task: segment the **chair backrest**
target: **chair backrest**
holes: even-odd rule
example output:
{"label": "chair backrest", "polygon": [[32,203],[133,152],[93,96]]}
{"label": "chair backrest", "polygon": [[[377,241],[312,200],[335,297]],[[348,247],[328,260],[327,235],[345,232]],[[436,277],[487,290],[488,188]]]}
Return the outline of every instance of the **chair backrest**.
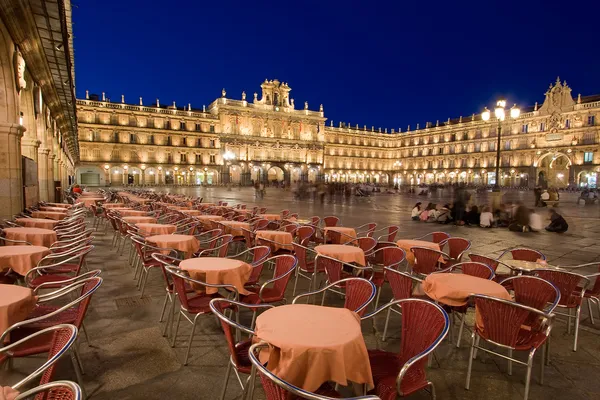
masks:
{"label": "chair backrest", "polygon": [[363,316],[366,311],[369,304],[375,298],[376,288],[373,283],[363,278],[352,277],[344,279],[346,288],[345,293],[345,298],[344,307],[352,311],[356,312],[359,316]]}
{"label": "chair backrest", "polygon": [[256,246],[247,250],[253,253],[252,265],[252,269],[250,277],[248,279],[247,283],[255,283],[259,281],[265,262],[271,250],[268,246]]}
{"label": "chair backrest", "polygon": [[82,389],[75,382],[60,380],[62,381],[55,381],[35,387],[19,394],[14,400],[23,400],[30,399],[36,394],[36,399],[40,396],[47,399],[74,400],[79,400],[83,399]]}
{"label": "chair backrest", "polygon": [[315,261],[315,268],[320,271],[325,271],[329,283],[340,281],[342,278],[342,270],[343,264],[341,261],[328,257],[317,254]]}
{"label": "chair backrest", "polygon": [[275,263],[273,280],[275,280],[273,287],[278,295],[283,299],[289,281],[293,274],[291,272],[296,268],[297,264],[297,260],[295,256],[285,254],[287,255],[280,255],[269,258],[264,262],[269,263],[273,262]]}
{"label": "chair backrest", "polygon": [[253,232],[257,231],[258,230],[263,230],[269,225],[270,221],[266,219],[258,219],[251,227]]}
{"label": "chair backrest", "polygon": [[[292,244],[294,251],[294,253],[298,261],[298,268],[302,271],[309,272],[308,263],[308,256],[307,251],[313,251],[309,248],[297,243],[293,242]],[[309,270],[312,272],[312,269]]]}
{"label": "chair backrest", "polygon": [[295,224],[291,223],[287,223],[287,224],[281,226],[280,229],[281,230],[290,233],[294,234],[294,233],[298,228],[299,227]]}
{"label": "chair backrest", "polygon": [[421,282],[421,280],[410,274],[396,270],[396,268],[384,267],[384,271],[385,277],[389,283],[391,289],[394,300],[404,299],[412,297],[413,289],[413,284]]}
{"label": "chair backrest", "polygon": [[[223,298],[216,298],[210,301],[210,309],[214,315],[218,318],[224,333],[231,359],[236,366],[240,366],[239,352],[236,349],[236,336],[235,331],[238,330],[252,336],[254,335],[254,331],[249,327],[243,325],[226,316],[224,312],[227,309],[236,309],[235,313],[246,311],[256,311],[257,305],[251,305]],[[272,305],[258,305],[258,308],[272,308]]]}
{"label": "chair backrest", "polygon": [[309,239],[314,235],[315,231],[314,227],[310,226],[301,226],[296,229],[295,233],[296,237],[297,238],[299,243],[301,243],[308,239]]}
{"label": "chair backrest", "polygon": [[11,357],[11,349],[24,349],[29,345],[36,346],[39,338],[48,335],[53,335],[50,344],[50,349],[48,352],[48,359],[37,369],[19,382],[12,386],[15,390],[41,375],[40,385],[50,382],[53,377],[55,369],[55,364],[69,349],[74,343],[77,337],[78,329],[74,325],[68,324],[58,324],[53,326],[37,331],[15,342],[0,348],[0,355]]}
{"label": "chair backrest", "polygon": [[515,248],[509,250],[514,260],[520,260],[524,261],[535,262],[538,260],[546,260],[546,256],[539,251],[533,249],[525,248]]}
{"label": "chair backrest", "polygon": [[[312,400],[345,400],[338,397],[334,398],[306,391],[285,381],[277,376],[261,363],[258,356],[261,350],[269,348],[269,344],[265,342],[261,342],[255,344],[250,347],[249,354],[250,361],[256,369],[261,381],[262,386],[267,400],[279,400],[296,398]],[[369,395],[350,398],[346,398],[346,400],[381,400],[376,396]]]}
{"label": "chair backrest", "polygon": [[[396,236],[399,229],[399,227],[394,225],[387,227],[387,237],[385,237],[385,241],[392,242],[394,242],[394,240]],[[379,240],[381,237],[377,239]]]}
{"label": "chair backrest", "polygon": [[478,311],[485,329],[481,330],[476,326],[477,331],[484,339],[499,345],[511,348],[515,348],[523,325],[533,317],[551,318],[551,315],[532,307],[511,301],[483,295],[473,295],[476,307]]}
{"label": "chair backrest", "polygon": [[323,220],[326,228],[327,227],[336,227],[340,220],[338,217],[334,216],[327,216],[323,218]]}
{"label": "chair backrest", "polygon": [[448,243],[448,253],[450,257],[456,260],[460,260],[461,257],[464,252],[469,249],[471,245],[471,241],[467,239],[455,237],[451,237],[440,243],[440,247],[442,250],[444,246]]}
{"label": "chair backrest", "polygon": [[311,216],[313,217],[310,217],[311,222],[310,224],[315,227],[319,225],[320,221],[320,217],[316,216]]}
{"label": "chair backrest", "polygon": [[[403,392],[416,383],[427,384],[425,367],[427,362],[427,357],[441,342],[448,333],[450,325],[448,314],[438,305],[430,301],[413,298],[392,301],[362,318],[366,319],[371,318],[389,307],[401,307],[401,319],[402,333],[399,356],[399,361],[402,366],[396,380],[399,384],[399,395],[403,397]],[[405,383],[404,378],[407,374],[412,378]]]}
{"label": "chair backrest", "polygon": [[500,282],[501,286],[510,287],[514,293],[514,300],[518,303],[522,304],[547,312],[552,312],[559,302],[561,297],[560,292],[552,283],[539,277],[527,275],[520,275],[507,278]]}
{"label": "chair backrest", "polygon": [[389,268],[397,269],[400,264],[406,259],[406,254],[404,250],[398,247],[394,246],[389,246],[387,247],[382,247],[375,250],[371,257],[372,262],[376,264],[382,265]]}
{"label": "chair backrest", "polygon": [[440,244],[438,243],[440,243],[450,238],[451,237],[450,234],[449,234],[445,232],[437,231],[431,233],[432,238],[432,242]]}
{"label": "chair backrest", "polygon": [[444,256],[443,252],[428,248],[422,247],[411,247],[410,250],[414,255],[415,259],[414,263],[412,267],[413,271],[417,273],[427,275],[432,273],[438,270],[438,265],[440,260],[440,256]]}
{"label": "chair backrest", "polygon": [[535,276],[537,276],[552,283],[560,292],[561,298],[560,296],[559,306],[572,307],[579,305],[585,289],[590,281],[588,278],[582,275],[557,269],[537,269],[535,272]]}
{"label": "chair backrest", "polygon": [[366,256],[372,255],[371,254],[377,245],[377,241],[374,238],[370,237],[361,237],[357,239],[358,248],[359,246],[364,252]]}
{"label": "chair backrest", "polygon": [[471,261],[469,262],[463,262],[452,265],[451,270],[457,269],[461,270],[463,274],[481,278],[483,279],[492,280],[495,276],[494,272],[491,267],[483,263]]}
{"label": "chair backrest", "polygon": [[493,258],[473,253],[469,253],[469,257],[471,261],[477,262],[485,264],[489,267],[495,272],[499,264],[497,260]]}

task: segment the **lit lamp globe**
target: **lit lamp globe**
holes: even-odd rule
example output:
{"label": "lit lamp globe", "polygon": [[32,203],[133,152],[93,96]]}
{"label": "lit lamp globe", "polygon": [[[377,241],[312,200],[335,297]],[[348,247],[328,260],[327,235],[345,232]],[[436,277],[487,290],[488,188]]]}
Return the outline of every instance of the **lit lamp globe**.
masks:
{"label": "lit lamp globe", "polygon": [[486,107],[485,106],[484,110],[481,115],[482,119],[482,120],[487,121],[489,120],[491,115],[490,110]]}
{"label": "lit lamp globe", "polygon": [[495,117],[500,121],[504,121],[505,117],[505,104],[506,104],[505,100],[499,100],[495,109]]}
{"label": "lit lamp globe", "polygon": [[517,119],[520,115],[520,109],[514,103],[513,107],[511,107],[510,111],[510,115],[512,119]]}

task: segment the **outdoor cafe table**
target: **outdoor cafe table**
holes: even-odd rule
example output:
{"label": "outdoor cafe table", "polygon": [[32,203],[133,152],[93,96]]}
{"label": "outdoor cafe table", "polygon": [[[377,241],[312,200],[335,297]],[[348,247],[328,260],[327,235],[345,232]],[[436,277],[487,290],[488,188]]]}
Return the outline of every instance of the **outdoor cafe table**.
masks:
{"label": "outdoor cafe table", "polygon": [[178,226],[170,224],[146,223],[138,223],[134,224],[139,228],[140,233],[147,235],[156,235],[171,234],[175,232]]}
{"label": "outdoor cafe table", "polygon": [[0,284],[0,332],[3,332],[14,324],[22,321],[34,310],[37,299],[33,294],[32,289],[16,285]]}
{"label": "outdoor cafe table", "polygon": [[117,203],[103,203],[102,206],[103,208],[108,209],[117,208],[121,208],[125,206],[125,204],[121,202]]}
{"label": "outdoor cafe table", "polygon": [[157,223],[157,219],[155,217],[141,216],[132,216],[130,217],[123,217],[122,220],[130,224],[145,223]]}
{"label": "outdoor cafe table", "polygon": [[324,230],[325,236],[330,239],[330,234],[327,233],[331,231],[340,232],[341,236],[340,240],[343,242],[334,244],[341,244],[351,242],[355,242],[351,239],[356,239],[357,235],[355,229],[350,227],[325,227]]}
{"label": "outdoor cafe table", "polygon": [[[228,258],[210,257],[204,257],[200,258],[192,258],[181,261],[178,268],[189,272],[191,278],[210,284],[228,284],[234,286],[240,294],[247,295],[252,294],[244,288],[244,284],[248,281],[252,271],[252,266],[242,261]],[[218,292],[218,288],[214,288],[206,287],[206,294],[213,294]]]}
{"label": "outdoor cafe table", "polygon": [[364,252],[361,248],[349,245],[331,244],[324,245],[320,245],[315,247],[315,251],[319,254],[333,258],[346,263],[356,263],[362,266],[366,265]]}
{"label": "outdoor cafe table", "polygon": [[186,209],[184,210],[180,210],[181,212],[182,213],[189,216],[194,216],[194,217],[203,215],[202,211],[198,210],[191,209]]}
{"label": "outdoor cafe table", "polygon": [[46,218],[54,220],[60,220],[64,219],[69,215],[65,212],[41,211],[33,211],[32,213],[32,217],[35,218]]}
{"label": "outdoor cafe table", "polygon": [[102,197],[85,197],[81,198],[81,197],[76,200],[77,203],[85,203],[83,204],[87,207],[91,207],[89,206],[94,205],[99,201],[104,201],[106,200]]}
{"label": "outdoor cafe table", "polygon": [[226,233],[232,234],[234,236],[243,236],[243,232],[242,229],[250,230],[250,224],[246,222],[236,221],[219,221],[219,223],[225,226],[225,229]]}
{"label": "outdoor cafe table", "polygon": [[28,271],[35,267],[41,259],[49,253],[49,249],[43,246],[17,245],[15,246],[0,246],[0,270],[5,269],[10,269],[22,276],[26,275]]}
{"label": "outdoor cafe table", "polygon": [[293,250],[292,241],[293,243],[293,235],[289,232],[273,230],[258,230],[255,237],[257,241],[261,238],[276,242],[277,243],[269,243],[269,245],[273,247],[272,250],[274,251],[282,249],[287,250]]}
{"label": "outdoor cafe table", "polygon": [[[533,262],[521,260],[514,260],[508,259],[506,260],[501,260],[501,262],[508,265],[514,269],[526,274],[535,272],[535,270],[549,268],[560,269],[556,267],[549,265],[545,262]],[[501,264],[499,264],[497,270],[501,273],[503,273],[505,269],[507,273],[510,272],[509,269]]]}
{"label": "outdoor cafe table", "polygon": [[410,248],[415,247],[423,247],[430,248],[435,250],[440,251],[440,247],[439,244],[427,241],[417,240],[409,240],[401,239],[396,242],[397,245],[405,251],[406,255],[406,259],[410,265],[413,265],[415,260],[414,254],[410,250]]}
{"label": "outdoor cafe table", "polygon": [[[57,233],[53,230],[40,228],[18,227],[14,227],[10,228],[6,228],[3,230],[7,239],[28,242],[36,246],[43,246],[50,247],[53,243],[57,241]],[[11,243],[7,241],[6,245],[11,245]]]}
{"label": "outdoor cafe table", "polygon": [[117,209],[119,210],[115,210],[120,213],[122,217],[135,216],[146,216],[148,215],[148,211],[139,210],[125,209]]}
{"label": "outdoor cafe table", "polygon": [[202,224],[205,229],[211,229],[211,221],[219,221],[224,220],[224,216],[212,215],[197,215],[199,216],[194,216],[194,218],[198,219]]}
{"label": "outdoor cafe table", "polygon": [[190,258],[194,252],[198,251],[200,247],[200,243],[198,239],[192,235],[174,234],[168,234],[166,235],[158,235],[147,237],[145,241],[155,244],[159,247],[173,249],[185,254],[185,258]]}
{"label": "outdoor cafe table", "polygon": [[367,350],[361,330],[360,317],[355,313],[345,308],[335,308],[304,304],[290,304],[269,309],[258,316],[256,323],[256,337],[269,343],[271,347],[268,352],[261,353],[261,361],[268,361],[268,368],[276,375],[296,386],[309,391],[316,391],[324,382],[332,381],[344,386],[350,381],[359,384],[366,384],[371,389],[374,385]]}
{"label": "outdoor cafe table", "polygon": [[40,206],[39,209],[42,211],[49,211],[62,212],[66,212],[66,209],[61,207],[44,206]]}
{"label": "outdoor cafe table", "polygon": [[64,209],[68,209],[72,207],[72,205],[71,204],[61,203],[46,203],[47,206],[55,207],[59,207]]}
{"label": "outdoor cafe table", "polygon": [[281,215],[279,214],[259,214],[258,216],[264,219],[266,219],[270,221],[276,221],[281,220]]}
{"label": "outdoor cafe table", "polygon": [[15,220],[16,224],[26,227],[37,228],[50,229],[54,229],[59,222],[59,221],[52,220],[40,218],[19,218]]}

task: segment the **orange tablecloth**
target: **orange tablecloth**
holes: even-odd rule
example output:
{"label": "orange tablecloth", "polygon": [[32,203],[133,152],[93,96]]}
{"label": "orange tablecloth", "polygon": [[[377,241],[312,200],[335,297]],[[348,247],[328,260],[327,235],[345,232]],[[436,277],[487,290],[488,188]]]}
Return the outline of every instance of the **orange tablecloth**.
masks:
{"label": "orange tablecloth", "polygon": [[168,224],[146,223],[138,223],[135,224],[144,235],[156,235],[171,234],[175,232],[177,228],[175,225]]}
{"label": "orange tablecloth", "polygon": [[102,204],[102,207],[107,209],[118,208],[124,207],[126,205],[123,203],[106,203]]}
{"label": "orange tablecloth", "polygon": [[294,385],[309,391],[314,391],[325,382],[332,381],[344,386],[348,385],[349,381],[373,387],[372,375],[366,347],[361,330],[360,319],[356,313],[344,308],[334,308],[303,304],[293,304],[272,308],[259,315],[256,321],[256,338],[267,341],[272,347],[268,355],[268,368],[278,376]]}
{"label": "orange tablecloth", "polygon": [[17,224],[26,227],[38,228],[49,229],[53,229],[59,222],[59,221],[37,218],[19,218],[15,220]]}
{"label": "orange tablecloth", "polygon": [[127,222],[131,224],[144,223],[157,223],[157,219],[153,217],[143,216],[133,216],[129,217],[123,217],[122,219]]}
{"label": "orange tablecloth", "polygon": [[198,219],[202,224],[205,229],[210,229],[212,228],[211,223],[211,221],[219,221],[224,220],[224,217],[216,215],[197,215],[199,216],[194,216],[194,218]]}
{"label": "orange tablecloth", "polygon": [[176,250],[185,253],[186,258],[190,258],[194,252],[198,251],[200,247],[200,243],[198,239],[191,235],[173,234],[175,235],[158,235],[147,237],[146,239],[148,242],[156,244],[158,247],[175,249]]}
{"label": "orange tablecloth", "polygon": [[184,209],[186,210],[181,210],[182,213],[186,215],[193,216],[199,216],[203,215],[201,210],[196,210]]}
{"label": "orange tablecloth", "polygon": [[506,289],[501,285],[493,281],[463,274],[441,273],[435,273],[427,276],[422,284],[422,289],[430,298],[444,304],[451,306],[461,306],[466,304],[468,299],[471,294],[483,294],[508,300],[512,299]]}
{"label": "orange tablecloth", "polygon": [[54,220],[61,220],[66,218],[68,214],[66,212],[42,211],[33,211],[32,213],[32,217],[35,218],[46,218]]}
{"label": "orange tablecloth", "polygon": [[243,229],[250,230],[250,224],[246,222],[236,221],[218,221],[222,224],[225,225],[225,233],[231,234],[234,236],[242,236],[243,234],[242,228]]}
{"label": "orange tablecloth", "polygon": [[335,231],[341,233],[341,242],[336,244],[354,243],[354,240],[351,239],[357,239],[357,235],[355,229],[350,227],[327,227],[323,229],[327,238],[331,240],[331,235],[327,235],[329,231]]}
{"label": "orange tablecloth", "polygon": [[[235,287],[240,294],[248,295],[252,293],[244,289],[244,286],[251,274],[252,266],[242,261],[233,259],[214,257],[204,257],[200,258],[193,258],[182,261],[178,267],[189,272],[191,277],[197,280],[211,284],[229,284]],[[209,294],[217,293],[217,288],[206,288],[206,292]]]}
{"label": "orange tablecloth", "polygon": [[60,207],[64,209],[68,209],[72,207],[70,204],[62,203],[46,203],[47,206],[56,207]]}
{"label": "orange tablecloth", "polygon": [[170,204],[166,207],[173,210],[181,211],[184,210],[189,210],[189,207],[187,206],[179,206]]}
{"label": "orange tablecloth", "polygon": [[[23,227],[13,228],[5,228],[4,230],[7,239],[13,240],[26,241],[36,246],[44,246],[49,247],[58,240],[56,232],[50,229]],[[11,243],[7,241],[6,245],[11,245]]]}
{"label": "orange tablecloth", "polygon": [[146,211],[141,210],[123,209],[119,209],[115,211],[119,212],[123,217],[132,216],[147,216],[148,212]]}
{"label": "orange tablecloth", "polygon": [[414,255],[410,250],[411,247],[425,247],[430,248],[436,250],[441,250],[439,244],[427,241],[417,240],[407,240],[401,239],[395,243],[406,252],[406,258],[409,264],[413,265],[415,260]]}
{"label": "orange tablecloth", "polygon": [[80,194],[80,197],[98,197],[100,196],[99,192],[93,192],[85,191]]}
{"label": "orange tablecloth", "polygon": [[279,214],[259,214],[258,216],[262,218],[266,219],[270,221],[276,221],[281,220],[281,215]]}
{"label": "orange tablecloth", "polygon": [[82,198],[78,198],[76,202],[79,203],[85,203],[83,204],[87,207],[91,207],[89,206],[94,205],[99,201],[104,201],[105,199],[101,197],[86,197]]}
{"label": "orange tablecloth", "polygon": [[290,250],[294,250],[292,245],[293,239],[292,235],[290,232],[270,230],[257,230],[256,233],[256,240],[262,238],[280,243],[281,245],[275,243],[273,244],[269,243],[269,246],[271,246],[273,251],[281,249]]}
{"label": "orange tablecloth", "polygon": [[43,206],[41,206],[38,208],[42,211],[52,211],[59,212],[63,213],[66,212],[66,209],[62,207]]}
{"label": "orange tablecloth", "polygon": [[11,269],[15,272],[23,276],[25,276],[28,271],[35,267],[40,260],[49,253],[49,249],[47,247],[41,246],[17,245],[19,246],[0,246],[0,270],[12,268]]}
{"label": "orange tablecloth", "polygon": [[15,323],[23,321],[34,309],[37,299],[33,294],[32,289],[16,285],[0,284],[0,332],[4,332],[8,328]]}
{"label": "orange tablecloth", "polygon": [[347,245],[331,244],[326,245],[320,245],[315,247],[315,251],[320,254],[348,263],[354,262],[362,266],[366,265],[364,252],[361,248],[353,246]]}

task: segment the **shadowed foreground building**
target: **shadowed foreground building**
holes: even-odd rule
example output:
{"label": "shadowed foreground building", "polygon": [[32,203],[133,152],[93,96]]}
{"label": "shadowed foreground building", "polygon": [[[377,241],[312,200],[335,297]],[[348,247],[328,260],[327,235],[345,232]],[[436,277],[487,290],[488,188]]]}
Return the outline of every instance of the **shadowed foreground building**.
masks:
{"label": "shadowed foreground building", "polygon": [[79,156],[74,88],[74,70],[73,66],[71,14],[70,2],[63,0],[46,1],[40,0],[0,0],[0,62],[2,70],[0,83],[0,217],[9,217],[22,211],[25,206],[41,201],[56,201],[57,187],[67,188]]}
{"label": "shadowed foreground building", "polygon": [[[287,83],[264,80],[260,99],[256,92],[251,100],[243,92],[241,100],[231,100],[223,89],[221,97],[201,109],[185,106],[153,104],[128,104],[122,95],[121,102],[112,102],[104,96],[86,95],[86,99],[78,100],[79,132],[82,165],[77,175],[80,182],[91,185],[154,184],[215,184],[228,182],[247,184],[258,179],[294,181],[299,180],[313,181],[366,182],[409,184],[463,182],[483,185],[492,184],[495,179],[497,121],[484,122],[479,114],[413,127],[404,132],[353,126],[343,123],[336,127],[326,121],[323,106],[317,111],[309,110],[308,103],[296,108]],[[547,89],[543,103],[524,110],[516,121],[504,121],[502,128],[501,185],[533,187],[537,183],[550,186],[585,185],[595,187],[599,161],[597,153],[600,116],[600,96],[573,97],[569,85],[558,80]]]}

